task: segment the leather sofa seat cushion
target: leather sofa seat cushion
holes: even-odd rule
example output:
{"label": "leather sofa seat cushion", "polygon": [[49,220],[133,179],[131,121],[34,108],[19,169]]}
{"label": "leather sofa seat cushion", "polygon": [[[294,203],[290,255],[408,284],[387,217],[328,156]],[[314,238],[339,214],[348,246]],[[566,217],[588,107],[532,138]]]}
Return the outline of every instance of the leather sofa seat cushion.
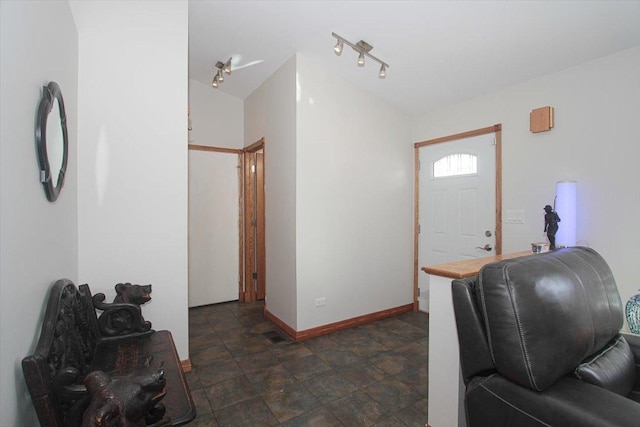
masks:
{"label": "leather sofa seat cushion", "polygon": [[623,322],[622,305],[612,273],[608,265],[598,253],[588,248],[573,248],[501,261],[486,265],[479,273],[477,298],[485,325],[490,353],[497,371],[503,376],[514,382],[537,391],[546,389],[561,377],[570,373],[585,359],[596,352],[617,336]]}
{"label": "leather sofa seat cushion", "polygon": [[622,336],[619,336],[595,354],[589,357],[575,368],[574,374],[577,378],[589,383],[596,385],[618,394],[626,397],[631,393],[635,379],[635,369],[634,356],[628,343]]}

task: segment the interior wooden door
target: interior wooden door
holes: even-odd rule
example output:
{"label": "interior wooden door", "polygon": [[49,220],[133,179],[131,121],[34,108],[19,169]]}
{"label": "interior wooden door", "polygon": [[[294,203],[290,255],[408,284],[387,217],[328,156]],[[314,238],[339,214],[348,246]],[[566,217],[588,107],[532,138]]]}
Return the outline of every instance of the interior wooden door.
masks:
{"label": "interior wooden door", "polygon": [[260,141],[244,149],[244,207],[243,211],[244,223],[244,287],[240,292],[240,300],[249,302],[266,299],[266,250],[265,227],[265,201],[264,178],[264,140]]}

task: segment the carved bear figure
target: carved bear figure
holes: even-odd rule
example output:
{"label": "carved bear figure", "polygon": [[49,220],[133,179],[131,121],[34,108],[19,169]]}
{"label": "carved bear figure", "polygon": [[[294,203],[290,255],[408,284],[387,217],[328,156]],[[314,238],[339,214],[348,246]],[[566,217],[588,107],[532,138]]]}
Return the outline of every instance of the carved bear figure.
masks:
{"label": "carved bear figure", "polygon": [[[127,333],[134,331],[139,332],[151,331],[151,323],[144,320],[144,318],[141,313],[140,306],[151,300],[152,285],[140,285],[128,283],[119,283],[115,286],[116,294],[113,307],[96,305],[99,309],[106,310],[100,318],[99,322],[104,318],[104,328],[109,335],[116,335],[122,332]],[[138,307],[137,311],[129,306],[119,306],[115,305],[124,303],[134,305]],[[101,328],[103,327],[101,322]]]}
{"label": "carved bear figure", "polygon": [[113,302],[116,303],[131,303],[141,305],[151,300],[152,285],[142,285],[127,283],[119,283],[115,286],[116,294],[117,294]]}
{"label": "carved bear figure", "polygon": [[113,380],[105,373],[101,371],[93,371],[85,376],[84,383],[91,396],[91,401],[83,416],[82,427],[142,427],[149,424],[160,425],[166,424],[169,420],[164,418],[165,406],[158,402],[166,395],[166,381],[163,369],[159,371],[139,376],[132,375]]}

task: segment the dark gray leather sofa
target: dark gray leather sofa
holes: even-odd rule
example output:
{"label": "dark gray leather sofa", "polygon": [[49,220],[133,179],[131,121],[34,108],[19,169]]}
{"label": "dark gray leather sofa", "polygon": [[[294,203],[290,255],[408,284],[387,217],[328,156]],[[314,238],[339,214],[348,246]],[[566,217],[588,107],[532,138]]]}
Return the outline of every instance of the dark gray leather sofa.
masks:
{"label": "dark gray leather sofa", "polygon": [[491,426],[599,426],[640,426],[640,336],[619,334],[623,321],[623,308],[611,270],[603,258],[594,250],[587,248],[570,248],[487,264],[476,277],[456,280],[452,283],[453,300],[459,340],[462,372],[465,384],[465,408],[468,427]]}

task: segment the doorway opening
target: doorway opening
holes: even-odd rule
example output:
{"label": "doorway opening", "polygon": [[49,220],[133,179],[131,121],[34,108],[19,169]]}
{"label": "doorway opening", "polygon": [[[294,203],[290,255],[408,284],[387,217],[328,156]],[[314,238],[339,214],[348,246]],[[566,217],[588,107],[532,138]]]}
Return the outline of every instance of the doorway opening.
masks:
{"label": "doorway opening", "polygon": [[[502,254],[502,208],[501,124],[416,143],[414,147],[415,168],[414,173],[414,312],[428,307],[428,276],[419,274],[427,251],[437,254],[437,262],[428,262],[435,264],[454,261],[459,259],[448,259],[454,251],[448,248],[431,247],[424,242],[445,241],[449,243],[456,232],[463,240],[469,237],[494,238],[489,244],[482,245],[488,242],[479,240],[471,248],[472,252],[462,255],[459,251],[456,256],[473,257],[488,256],[487,251],[493,250],[495,255]],[[447,149],[459,143],[463,140],[468,141],[471,147],[484,145],[483,151],[490,162],[483,178],[490,178],[489,191],[483,191],[474,183],[465,182],[457,189],[458,193],[450,197],[448,188],[434,187],[434,163],[442,159],[450,167],[454,167],[453,163],[459,163],[459,168],[466,165],[468,158],[474,157],[467,153],[460,153],[458,148]],[[477,178],[478,173],[466,171],[461,172],[449,171],[450,176],[443,179],[453,181],[458,179]],[[489,209],[490,224],[474,216],[481,208]],[[426,150],[433,150],[433,155],[425,157],[430,160],[421,166],[421,154],[424,158]],[[424,190],[428,187],[434,189],[428,196]],[[461,215],[447,209],[462,209]],[[433,238],[427,239],[427,233],[433,234]],[[491,145],[490,150],[485,149],[487,144]],[[456,186],[449,181],[448,186]],[[492,205],[484,205],[485,200]]]}
{"label": "doorway opening", "polygon": [[265,141],[263,137],[260,140],[243,149],[243,189],[241,203],[242,224],[241,241],[241,258],[243,266],[239,292],[239,300],[245,302],[252,302],[266,299],[266,250],[265,227],[265,196],[264,163]]}
{"label": "doorway opening", "polygon": [[238,204],[241,197],[241,171],[242,150],[236,149],[189,144],[188,215],[188,273],[189,307],[202,306],[236,300],[242,258],[238,256],[238,234],[240,229]]}

